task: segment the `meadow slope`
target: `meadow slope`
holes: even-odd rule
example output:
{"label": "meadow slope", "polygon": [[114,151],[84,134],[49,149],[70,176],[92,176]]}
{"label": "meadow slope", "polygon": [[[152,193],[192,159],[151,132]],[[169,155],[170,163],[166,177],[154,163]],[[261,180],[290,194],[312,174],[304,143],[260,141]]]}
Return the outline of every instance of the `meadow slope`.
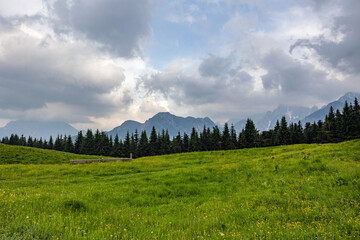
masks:
{"label": "meadow slope", "polygon": [[[69,154],[52,151],[53,156],[48,158],[32,156],[28,150],[19,148],[17,153],[2,155],[9,146],[0,145],[0,239],[358,239],[360,235],[360,139],[336,144],[325,144],[299,145],[211,152],[202,152],[139,158],[129,162],[96,163],[80,165],[68,165]],[[13,164],[22,162],[28,164]]]}
{"label": "meadow slope", "polygon": [[106,158],[106,157],[86,155],[80,155],[52,150],[48,150],[37,148],[18,146],[5,145],[0,143],[0,164],[58,164],[69,163],[70,160],[81,159],[89,159]]}

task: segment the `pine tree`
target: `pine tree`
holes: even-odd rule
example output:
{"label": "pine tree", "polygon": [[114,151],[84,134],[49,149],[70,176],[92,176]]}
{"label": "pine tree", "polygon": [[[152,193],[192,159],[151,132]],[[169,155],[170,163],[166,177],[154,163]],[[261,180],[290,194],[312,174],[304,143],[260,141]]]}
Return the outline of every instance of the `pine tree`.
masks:
{"label": "pine tree", "polygon": [[290,134],[287,126],[287,122],[285,117],[284,115],[281,119],[279,133],[279,144],[282,145],[286,145],[290,143]]}
{"label": "pine tree", "polygon": [[65,151],[68,152],[72,152],[70,153],[74,152],[74,148],[72,140],[70,134],[67,138],[65,147]]}
{"label": "pine tree", "polygon": [[244,133],[245,143],[245,147],[248,148],[255,147],[257,142],[258,131],[256,130],[254,122],[250,119],[248,118],[245,126]]}
{"label": "pine tree", "polygon": [[237,145],[237,137],[235,128],[233,124],[231,125],[230,136],[230,149],[235,149]]}
{"label": "pine tree", "polygon": [[220,131],[218,127],[219,126],[215,126],[213,127],[212,138],[212,146],[213,144],[212,150],[221,150],[222,148],[222,140]]}
{"label": "pine tree", "polygon": [[196,132],[195,128],[192,128],[192,130],[190,138],[190,152],[194,152],[199,150],[198,148],[199,144],[199,140],[197,130]]}
{"label": "pine tree", "polygon": [[178,134],[174,139],[173,137],[172,144],[172,149],[173,153],[181,153],[183,147],[182,140],[180,132],[178,132]]}
{"label": "pine tree", "polygon": [[54,137],[50,136],[48,144],[48,149],[54,149],[53,138]]}
{"label": "pine tree", "polygon": [[130,136],[129,132],[127,132],[124,142],[123,148],[123,152],[126,157],[129,157],[130,155]]}
{"label": "pine tree", "polygon": [[83,154],[93,155],[94,153],[94,138],[93,133],[91,129],[88,129],[80,147],[80,153]]}
{"label": "pine tree", "polygon": [[27,142],[27,146],[32,147],[33,147],[33,140],[31,136],[29,136]]}
{"label": "pine tree", "polygon": [[275,125],[272,137],[272,145],[276,146],[280,144],[280,124],[278,120],[276,121],[276,125]]}
{"label": "pine tree", "polygon": [[[83,138],[82,131],[79,131],[76,138],[74,146],[74,152],[78,154],[80,153],[81,145],[82,147]],[[50,141],[52,141],[52,139],[50,136],[49,146],[50,148]]]}
{"label": "pine tree", "polygon": [[183,141],[183,147],[182,152],[189,152],[189,136],[185,133],[184,132]]}
{"label": "pine tree", "polygon": [[224,128],[222,136],[222,148],[223,150],[227,150],[230,149],[231,143],[230,137],[230,133],[227,121],[224,125]]}
{"label": "pine tree", "polygon": [[313,143],[313,136],[312,134],[313,132],[311,128],[311,124],[310,122],[306,122],[304,131],[305,143],[309,144],[312,143]]}
{"label": "pine tree", "polygon": [[120,144],[118,134],[116,134],[114,139],[114,143],[111,151],[111,156],[116,157],[122,157],[123,155],[122,153]]}
{"label": "pine tree", "polygon": [[149,152],[150,156],[153,156],[159,154],[158,143],[158,138],[157,133],[154,125],[152,128],[152,130],[150,135],[149,144]]}
{"label": "pine tree", "polygon": [[138,155],[139,157],[146,156],[149,154],[148,147],[149,147],[148,144],[148,139],[146,131],[142,131],[139,142],[138,151]]}
{"label": "pine tree", "polygon": [[98,129],[95,131],[94,138],[94,143],[93,154],[98,155],[103,155],[102,144],[101,139],[101,135],[99,130]]}
{"label": "pine tree", "polygon": [[64,147],[63,142],[62,135],[58,135],[55,141],[54,145],[54,149],[58,151],[64,151]]}

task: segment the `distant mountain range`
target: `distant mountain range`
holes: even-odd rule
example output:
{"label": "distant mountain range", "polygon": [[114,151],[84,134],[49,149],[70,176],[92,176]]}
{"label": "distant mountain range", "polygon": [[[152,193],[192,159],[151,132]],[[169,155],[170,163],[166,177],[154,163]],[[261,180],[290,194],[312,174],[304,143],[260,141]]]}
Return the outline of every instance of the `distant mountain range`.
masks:
{"label": "distant mountain range", "polygon": [[[323,107],[319,109],[316,107],[310,108],[297,106],[293,106],[279,105],[276,109],[272,111],[268,111],[264,116],[254,121],[255,124],[258,130],[263,131],[273,129],[275,125],[277,120],[281,120],[282,116],[285,116],[288,123],[296,123],[300,120],[303,125],[307,122],[316,122],[320,120],[324,121],[326,116],[329,112],[331,105],[334,109],[334,113],[338,108],[341,112],[343,108],[346,100],[349,104],[354,102],[355,98],[359,98],[357,99],[360,100],[360,93],[355,93],[349,92],[337,100],[330,103]],[[242,120],[233,124],[237,132],[241,131],[245,126],[247,120]]]}
{"label": "distant mountain range", "polygon": [[4,127],[0,128],[0,136],[1,138],[6,136],[10,137],[11,134],[16,134],[19,136],[23,135],[26,137],[30,136],[34,138],[39,138],[48,139],[52,136],[55,137],[59,134],[65,135],[70,135],[72,136],[77,134],[78,130],[66,123],[62,122],[51,122],[31,120],[15,120],[17,121],[12,121],[7,124]]}
{"label": "distant mountain range", "polygon": [[349,104],[354,102],[354,101],[356,97],[359,101],[360,99],[360,94],[358,93],[349,92],[344,95],[337,100],[330,103],[320,109],[305,117],[302,121],[303,123],[310,122],[312,123],[320,120],[324,121],[325,120],[325,116],[329,113],[330,107],[332,106],[334,110],[335,113],[337,111],[335,110],[340,110],[341,113],[344,107],[346,100]]}
{"label": "distant mountain range", "polygon": [[176,116],[168,112],[160,112],[151,118],[142,123],[130,120],[125,122],[121,125],[108,132],[108,134],[114,137],[117,133],[121,139],[124,139],[127,133],[134,133],[137,128],[139,134],[145,130],[149,136],[153,126],[154,126],[159,133],[163,129],[168,130],[170,136],[175,137],[179,131],[182,135],[185,132],[189,134],[194,127],[198,131],[202,131],[204,126],[211,128],[216,125],[210,118],[206,117],[205,118],[183,117]]}
{"label": "distant mountain range", "polygon": [[[117,133],[121,140],[125,138],[127,132],[134,133],[137,128],[139,135],[144,129],[149,136],[153,125],[159,133],[163,129],[167,129],[171,137],[176,136],[179,132],[183,135],[184,131],[189,135],[194,127],[198,132],[202,131],[204,126],[212,128],[216,125],[210,118],[206,117],[205,118],[183,117],[176,116],[168,112],[161,112],[142,123],[135,121],[129,120],[106,133],[114,137]],[[336,110],[342,110],[346,101],[353,103],[356,96],[360,101],[360,93],[347,93],[337,100],[330,103],[319,109],[315,107],[311,108],[296,106],[279,105],[276,109],[267,112],[253,120],[258,130],[263,131],[271,129],[275,126],[277,120],[280,120],[282,116],[286,117],[288,123],[301,121],[303,125],[307,122],[316,122],[319,120],[324,120],[331,106]],[[75,136],[78,131],[69,124],[61,122],[52,122],[34,121],[18,120],[10,122],[5,126],[0,129],[0,137],[9,136],[13,133],[21,135],[47,139],[51,136],[56,137],[58,134]],[[238,134],[246,125],[246,118],[233,124]],[[222,125],[218,127],[222,130]]]}
{"label": "distant mountain range", "polygon": [[[276,121],[281,119],[283,115],[284,116],[285,116],[288,123],[295,122],[297,122],[301,120],[312,113],[318,110],[318,108],[316,107],[310,108],[298,106],[279,105],[275,110],[266,112],[262,117],[253,120],[258,130],[262,131],[266,131],[270,129],[273,129],[276,124]],[[240,121],[235,123],[234,126],[236,131],[239,132],[245,127],[246,121],[247,120],[242,120]]]}

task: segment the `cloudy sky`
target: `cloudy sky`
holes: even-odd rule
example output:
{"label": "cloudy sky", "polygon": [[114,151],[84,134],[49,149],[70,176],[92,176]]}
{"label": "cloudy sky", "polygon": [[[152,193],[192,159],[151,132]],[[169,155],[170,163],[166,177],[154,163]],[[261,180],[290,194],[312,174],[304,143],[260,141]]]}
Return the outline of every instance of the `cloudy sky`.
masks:
{"label": "cloudy sky", "polygon": [[247,117],[252,114],[272,110],[279,104],[306,106],[319,106],[335,99],[349,91],[360,92],[360,1],[354,0],[137,0],[0,0],[0,127],[14,119],[39,119],[67,121],[78,129],[93,128],[108,130],[129,119],[143,121],[160,111],[167,111],[180,116],[209,117],[218,122]]}

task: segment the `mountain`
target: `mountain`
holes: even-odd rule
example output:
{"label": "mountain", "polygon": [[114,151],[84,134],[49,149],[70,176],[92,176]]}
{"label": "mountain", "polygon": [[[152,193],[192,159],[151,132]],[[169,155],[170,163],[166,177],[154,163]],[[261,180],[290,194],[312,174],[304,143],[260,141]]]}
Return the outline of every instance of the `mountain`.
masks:
{"label": "mountain", "polygon": [[[254,120],[257,129],[261,131],[265,131],[271,129],[276,125],[276,121],[281,119],[283,115],[284,116],[285,116],[288,123],[295,122],[299,122],[297,121],[301,120],[310,114],[318,110],[317,107],[309,108],[308,107],[294,106],[279,105],[275,110],[266,112],[266,114],[261,118],[257,120]],[[237,132],[239,132],[245,127],[246,121],[247,120],[242,120],[234,124],[234,126]]]}
{"label": "mountain", "polygon": [[51,122],[31,120],[15,120],[17,121],[12,121],[7,124],[4,127],[0,128],[0,137],[10,136],[12,134],[16,134],[20,136],[23,135],[26,137],[30,136],[34,138],[40,138],[47,139],[51,136],[55,137],[59,134],[65,135],[76,135],[78,131],[70,125],[66,123],[62,122]]}
{"label": "mountain", "polygon": [[182,135],[185,131],[189,135],[194,127],[198,131],[202,131],[204,126],[212,128],[216,125],[212,120],[207,117],[203,118],[185,117],[187,118],[176,116],[168,112],[160,112],[144,122],[145,123],[141,123],[134,121],[126,121],[121,125],[106,133],[114,137],[117,133],[120,139],[124,139],[127,132],[132,133],[137,129],[139,134],[145,130],[149,136],[153,126],[154,126],[159,133],[163,129],[167,129],[169,133],[172,137],[176,136],[179,131]]}
{"label": "mountain", "polygon": [[354,102],[355,98],[360,99],[360,93],[348,92],[337,100],[330,103],[320,109],[305,117],[302,121],[303,124],[307,122],[311,123],[316,122],[320,120],[324,121],[326,116],[329,112],[331,106],[333,107],[334,111],[339,110],[342,112],[342,110],[345,104],[346,100],[349,104]]}

